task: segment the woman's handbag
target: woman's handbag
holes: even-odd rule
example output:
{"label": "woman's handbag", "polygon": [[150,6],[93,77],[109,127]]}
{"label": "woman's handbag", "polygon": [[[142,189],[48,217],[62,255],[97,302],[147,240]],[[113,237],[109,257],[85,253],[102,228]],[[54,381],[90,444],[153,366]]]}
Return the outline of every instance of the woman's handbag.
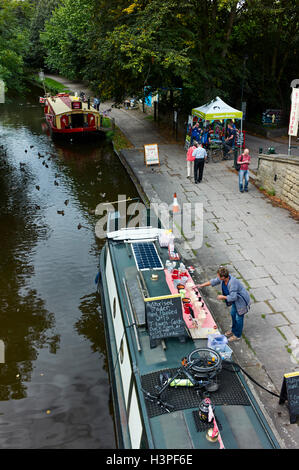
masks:
{"label": "woman's handbag", "polygon": [[246,310],[248,311],[243,313],[245,314],[246,312],[247,314],[250,309],[250,303],[247,303],[246,299],[239,293],[236,294],[238,295],[242,298],[245,303],[248,310]]}

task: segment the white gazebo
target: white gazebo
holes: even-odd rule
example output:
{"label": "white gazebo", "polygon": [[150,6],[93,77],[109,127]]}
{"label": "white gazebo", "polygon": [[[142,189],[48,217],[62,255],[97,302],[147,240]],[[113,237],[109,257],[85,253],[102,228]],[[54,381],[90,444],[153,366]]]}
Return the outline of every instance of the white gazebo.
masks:
{"label": "white gazebo", "polygon": [[243,114],[242,111],[237,110],[231,107],[218,97],[216,98],[203,106],[192,109],[192,115],[202,118],[204,120],[212,120],[233,119],[242,119]]}
{"label": "white gazebo", "polygon": [[215,99],[204,105],[196,108],[192,108],[192,115],[200,118],[206,121],[218,120],[233,119],[241,119],[240,134],[241,137],[240,142],[240,147],[242,144],[243,135],[242,126],[243,122],[242,121],[243,113],[240,111],[230,106],[226,103],[220,98],[216,97]]}

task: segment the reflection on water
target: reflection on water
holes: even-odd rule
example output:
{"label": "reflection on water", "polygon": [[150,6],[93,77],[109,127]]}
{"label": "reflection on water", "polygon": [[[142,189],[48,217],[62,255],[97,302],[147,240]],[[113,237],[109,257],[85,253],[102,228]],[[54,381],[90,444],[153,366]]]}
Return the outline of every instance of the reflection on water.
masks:
{"label": "reflection on water", "polygon": [[110,392],[103,322],[94,280],[98,270],[99,252],[104,241],[95,238],[94,231],[96,219],[92,212],[100,202],[117,200],[118,193],[135,198],[136,190],[108,143],[103,140],[84,142],[53,142],[43,127],[44,121],[42,108],[38,104],[37,93],[21,100],[0,106],[0,241],[0,338],[5,342],[5,363],[0,365],[0,448],[115,448],[113,420],[110,410]]}

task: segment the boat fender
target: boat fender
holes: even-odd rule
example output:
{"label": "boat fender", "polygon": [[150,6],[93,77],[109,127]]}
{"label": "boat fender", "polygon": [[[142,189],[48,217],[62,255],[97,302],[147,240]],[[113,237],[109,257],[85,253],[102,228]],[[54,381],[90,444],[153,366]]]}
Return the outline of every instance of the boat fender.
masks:
{"label": "boat fender", "polygon": [[187,379],[173,379],[172,382],[170,378],[169,380],[171,388],[172,387],[182,386],[187,387],[192,387],[194,386],[190,379],[186,378]]}

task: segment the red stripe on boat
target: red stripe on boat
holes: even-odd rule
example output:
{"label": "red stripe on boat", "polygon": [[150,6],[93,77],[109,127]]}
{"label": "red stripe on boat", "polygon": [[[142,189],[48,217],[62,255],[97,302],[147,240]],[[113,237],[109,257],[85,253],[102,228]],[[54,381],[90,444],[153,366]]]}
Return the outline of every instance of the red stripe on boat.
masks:
{"label": "red stripe on boat", "polygon": [[69,97],[70,96],[59,96],[59,97],[64,103],[66,105],[71,109],[71,101]]}

